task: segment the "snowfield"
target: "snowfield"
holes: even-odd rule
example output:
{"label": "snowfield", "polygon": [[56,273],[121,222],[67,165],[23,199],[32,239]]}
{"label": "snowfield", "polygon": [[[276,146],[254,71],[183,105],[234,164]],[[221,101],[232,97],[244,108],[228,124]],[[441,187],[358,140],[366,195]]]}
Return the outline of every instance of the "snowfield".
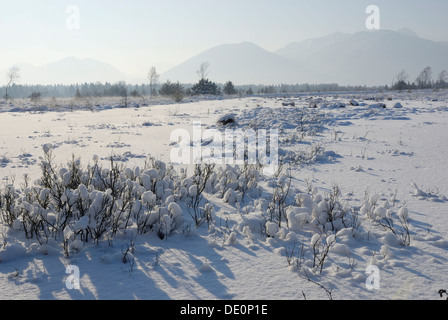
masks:
{"label": "snowfield", "polygon": [[[446,165],[448,152],[448,91],[414,91],[261,96],[226,99],[200,99],[177,104],[164,101],[145,103],[136,100],[126,109],[113,99],[99,99],[88,107],[61,100],[57,106],[35,105],[26,100],[0,101],[0,299],[29,299],[286,300],[322,299],[351,300],[416,299],[437,300],[439,289],[448,289],[448,172]],[[263,166],[258,164],[184,165],[172,164],[170,153],[181,141],[173,141],[171,134],[179,128],[188,131],[194,139],[193,122],[200,122],[203,130],[278,130],[279,169],[271,176],[263,174]],[[213,145],[214,136],[198,140],[202,146]]]}

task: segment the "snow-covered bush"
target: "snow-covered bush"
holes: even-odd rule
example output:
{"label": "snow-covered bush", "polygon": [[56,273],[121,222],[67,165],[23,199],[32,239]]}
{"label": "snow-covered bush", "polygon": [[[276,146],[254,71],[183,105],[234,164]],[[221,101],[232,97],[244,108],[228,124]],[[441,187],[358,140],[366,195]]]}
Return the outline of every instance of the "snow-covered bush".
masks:
{"label": "snow-covered bush", "polygon": [[94,159],[94,163],[83,170],[80,160],[74,158],[65,166],[58,169],[53,165],[52,145],[44,145],[44,156],[41,163],[42,177],[31,186],[18,191],[11,184],[0,191],[0,210],[2,223],[16,230],[23,231],[26,238],[30,239],[35,238],[41,245],[52,238],[60,240],[66,253],[71,249],[80,250],[82,242],[99,241],[123,232],[127,229],[133,229],[140,233],[154,230],[163,239],[180,226],[183,217],[181,207],[174,202],[178,190],[174,190],[178,183],[171,169],[161,162],[153,160],[147,163],[143,169],[137,168],[133,169],[120,167],[111,159],[109,168],[104,168],[99,165],[97,156]]}
{"label": "snow-covered bush", "polygon": [[155,159],[149,159],[143,168],[126,168],[115,163],[113,157],[110,158],[110,164],[107,168],[100,165],[98,156],[93,158],[93,163],[83,169],[80,159],[74,158],[64,166],[56,167],[53,163],[53,147],[49,144],[43,145],[44,155],[41,162],[42,177],[32,184],[19,190],[12,185],[5,186],[0,193],[0,217],[3,224],[22,232],[27,239],[36,239],[41,245],[52,239],[60,242],[66,254],[80,250],[84,243],[108,240],[129,230],[139,233],[155,232],[162,240],[182,227],[189,215],[197,228],[206,220],[209,226],[213,221],[214,207],[207,199],[205,193],[218,196],[233,205],[239,204],[245,195],[260,194],[258,183],[261,175],[255,167],[250,165],[238,166],[225,166],[218,169],[212,164],[197,164],[191,177],[187,177],[186,171],[182,170],[178,173],[173,167]]}
{"label": "snow-covered bush", "polygon": [[[410,244],[409,211],[405,208],[394,208],[379,195],[366,196],[363,204],[358,208],[349,205],[343,198],[342,192],[336,184],[324,193],[316,187],[308,187],[307,192],[302,192],[292,184],[291,170],[284,176],[263,178],[257,165],[244,165],[240,166],[201,164],[195,165],[192,174],[188,175],[186,170],[176,170],[163,162],[151,159],[145,163],[144,167],[126,168],[115,163],[112,157],[107,168],[101,166],[97,157],[85,169],[75,157],[64,166],[56,167],[53,163],[51,145],[45,145],[43,158],[41,163],[42,177],[33,183],[18,189],[11,185],[0,190],[0,212],[1,222],[17,234],[21,233],[28,239],[33,239],[41,245],[55,241],[60,244],[66,255],[82,251],[89,243],[110,242],[116,237],[150,233],[167,240],[177,232],[187,238],[193,225],[198,228],[207,223],[209,234],[215,244],[218,237],[222,237],[222,245],[237,245],[243,236],[248,243],[254,242],[258,236],[269,244],[284,244],[289,266],[294,265],[317,275],[327,272],[327,265],[335,263],[333,257],[353,259],[350,245],[359,241],[369,241],[372,227],[376,227],[386,233],[383,242],[389,246]],[[123,249],[122,261],[133,262],[133,252]],[[299,257],[294,261],[293,251],[285,247],[293,245],[301,248]],[[219,205],[234,208],[234,216],[228,219],[232,213],[219,211]]]}
{"label": "snow-covered bush", "polygon": [[[391,235],[387,235],[388,239],[396,240],[396,242],[403,246],[409,246],[411,241],[409,218],[409,212],[406,207],[402,207],[395,213],[393,208],[390,204],[388,200],[381,200],[381,197],[378,193],[365,197],[363,204],[360,209],[361,214],[367,219],[372,221],[377,225],[381,227]],[[396,224],[398,219],[398,225]]]}

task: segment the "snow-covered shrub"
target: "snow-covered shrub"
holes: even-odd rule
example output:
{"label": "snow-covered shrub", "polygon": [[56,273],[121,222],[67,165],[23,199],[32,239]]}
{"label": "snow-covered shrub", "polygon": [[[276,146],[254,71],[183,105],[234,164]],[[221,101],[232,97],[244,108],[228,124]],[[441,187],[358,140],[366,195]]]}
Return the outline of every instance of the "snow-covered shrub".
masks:
{"label": "snow-covered shrub", "polygon": [[[367,219],[372,221],[377,225],[381,227],[391,234],[385,235],[389,242],[394,242],[398,243],[402,246],[409,246],[411,241],[410,233],[409,212],[406,207],[401,207],[398,211],[398,213],[394,213],[394,211],[390,204],[387,200],[380,202],[381,198],[380,194],[375,194],[368,196],[367,193],[363,204],[360,209],[360,213],[366,217]],[[396,224],[398,219],[398,225]]]}
{"label": "snow-covered shrub", "polygon": [[[48,144],[43,146],[44,156],[41,163],[42,177],[35,181],[34,185],[18,190],[11,185],[0,191],[0,206],[1,220],[5,225],[23,232],[27,239],[36,239],[41,245],[52,238],[61,242],[66,254],[71,251],[79,251],[82,247],[81,242],[85,243],[92,240],[97,243],[103,239],[108,239],[129,229],[142,233],[154,231],[163,239],[182,225],[183,217],[182,203],[177,204],[178,198],[180,182],[175,172],[163,162],[154,160],[147,163],[143,169],[137,168],[133,169],[117,166],[111,157],[109,169],[99,166],[98,157],[94,157],[94,163],[83,170],[80,160],[74,158],[65,166],[58,168],[53,165],[52,146]],[[202,180],[191,179],[198,190],[191,197],[194,205],[199,204],[198,196],[203,192],[206,178]],[[211,215],[212,207],[206,205],[207,216]]]}
{"label": "snow-covered shrub", "polygon": [[342,204],[340,199],[341,195],[341,192],[338,186],[334,185],[329,193],[325,197],[318,205],[319,211],[318,216],[319,222],[323,225],[324,230],[332,228],[330,230],[336,232],[339,230],[347,227],[345,219],[349,212],[347,208]]}
{"label": "snow-covered shrub", "polygon": [[289,206],[286,211],[287,219],[289,225],[289,229],[295,231],[301,231],[305,224],[309,222],[311,217],[310,211],[306,208],[301,208],[293,206]]}
{"label": "snow-covered shrub", "polygon": [[185,178],[183,181],[183,187],[189,191],[185,195],[185,203],[187,207],[187,211],[193,219],[196,226],[200,226],[208,217],[207,212],[200,206],[204,201],[203,193],[209,184],[210,177],[212,176],[215,166],[216,165],[210,164],[205,163],[203,164],[195,164],[194,174],[192,178],[187,180]]}
{"label": "snow-covered shrub", "polygon": [[291,189],[291,183],[292,177],[282,176],[275,182],[271,200],[268,205],[267,212],[267,219],[272,222],[274,221],[278,223],[279,227],[281,227],[283,219],[288,225],[288,220],[287,209],[293,200]]}
{"label": "snow-covered shrub", "polygon": [[275,237],[279,231],[279,227],[277,223],[268,221],[267,223],[266,221],[266,227],[265,225],[266,230],[266,234],[270,237]]}
{"label": "snow-covered shrub", "polygon": [[[16,220],[15,207],[16,201],[19,197],[19,192],[15,189],[13,185],[8,185],[1,191],[0,198],[0,207],[1,217],[3,222],[10,227],[12,227]],[[28,193],[30,192],[28,189]]]}

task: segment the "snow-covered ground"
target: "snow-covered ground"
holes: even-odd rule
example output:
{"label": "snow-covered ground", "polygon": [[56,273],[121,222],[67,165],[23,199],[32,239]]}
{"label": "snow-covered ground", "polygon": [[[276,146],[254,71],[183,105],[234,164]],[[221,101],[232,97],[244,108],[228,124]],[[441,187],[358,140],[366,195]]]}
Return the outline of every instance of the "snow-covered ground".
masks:
{"label": "snow-covered ground", "polygon": [[[439,299],[438,290],[448,288],[448,275],[444,269],[448,262],[448,171],[445,166],[448,155],[448,92],[417,91],[412,93],[402,92],[303,95],[292,97],[252,97],[143,106],[136,103],[127,108],[116,107],[113,100],[102,99],[96,106],[80,110],[67,103],[54,108],[34,106],[26,101],[0,102],[0,165],[2,222],[0,237],[0,299],[265,299],[270,300],[339,299]],[[54,204],[44,203],[46,191],[42,192],[41,165],[45,158],[44,149],[52,155],[58,181],[68,189],[67,170],[58,170],[75,157],[80,159],[80,167],[85,173],[96,163],[108,169],[111,155],[120,168],[123,186],[135,191],[136,199],[147,206],[141,212],[153,220],[151,213],[158,211],[158,218],[149,226],[139,228],[138,220],[123,203],[112,206],[112,210],[122,210],[124,216],[117,219],[117,229],[97,240],[84,241],[84,236],[96,227],[92,223],[94,213],[73,215],[66,228],[40,238],[26,236],[23,222],[26,213],[33,212],[48,222],[50,214],[58,216]],[[202,122],[202,129],[223,129],[216,121],[229,113],[237,121],[226,128],[262,130],[278,129],[278,146],[282,164],[278,176],[266,176],[258,166],[245,171],[240,167],[215,167],[212,180],[198,199],[201,214],[207,211],[201,224],[194,221],[194,189],[188,180],[194,173],[192,166],[182,167],[174,165],[161,195],[145,183],[146,176],[158,181],[162,169],[150,157],[169,165],[171,152],[177,144],[169,139],[175,129],[185,129],[193,135],[193,122]],[[93,183],[84,190],[80,186],[66,195],[86,199],[95,210],[97,192]],[[12,183],[14,187],[15,220],[8,227],[6,195]],[[79,271],[79,289],[70,287],[78,273],[67,273],[69,265]],[[124,227],[123,218],[127,214],[130,218]]]}

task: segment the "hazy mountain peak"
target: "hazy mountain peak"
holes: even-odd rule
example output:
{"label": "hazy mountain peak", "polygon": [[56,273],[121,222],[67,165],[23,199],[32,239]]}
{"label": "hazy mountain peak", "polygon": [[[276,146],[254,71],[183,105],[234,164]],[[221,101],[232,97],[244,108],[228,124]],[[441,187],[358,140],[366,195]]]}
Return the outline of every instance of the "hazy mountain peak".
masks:
{"label": "hazy mountain peak", "polygon": [[326,75],[321,82],[336,82],[340,84],[365,85],[379,85],[390,84],[395,75],[403,69],[413,78],[417,76],[424,67],[431,66],[435,73],[448,68],[448,51],[446,45],[429,40],[420,38],[411,30],[403,28],[400,32],[390,30],[368,31],[360,31],[347,36],[337,37],[318,38],[309,40],[296,45],[291,45],[277,51],[278,54],[308,66],[314,70]]}
{"label": "hazy mountain peak", "polygon": [[90,58],[81,59],[73,56],[69,56],[53,62],[39,66],[35,66],[28,63],[19,63],[21,84],[69,84],[97,82],[108,82],[112,83],[124,80],[126,80],[126,76],[121,72],[109,64]]}
{"label": "hazy mountain peak", "polygon": [[351,35],[340,32],[336,32],[329,35],[324,36],[316,38],[307,39],[300,42],[293,42],[278,50],[275,53],[288,59],[295,61],[299,61],[307,58],[311,56],[317,52],[336,43],[344,40],[350,37]]}
{"label": "hazy mountain peak", "polygon": [[269,52],[259,46],[258,45],[248,41],[243,41],[245,42],[235,43],[228,43],[220,45],[211,48],[203,52],[217,51],[224,50],[222,49],[237,52],[241,51],[242,52],[246,51],[246,50],[263,52],[261,51]]}
{"label": "hazy mountain peak", "polygon": [[219,45],[203,52],[191,58],[162,74],[162,81],[170,80],[186,83],[195,83],[198,79],[196,72],[203,62],[209,62],[209,77],[212,81],[223,83],[230,80],[237,84],[269,84],[302,82],[314,75],[310,70],[299,63],[291,61],[272,52],[266,50],[257,45],[250,42],[242,42],[240,43]]}
{"label": "hazy mountain peak", "polygon": [[416,32],[408,28],[402,28],[396,31],[402,35],[404,35],[418,38],[418,36]]}

